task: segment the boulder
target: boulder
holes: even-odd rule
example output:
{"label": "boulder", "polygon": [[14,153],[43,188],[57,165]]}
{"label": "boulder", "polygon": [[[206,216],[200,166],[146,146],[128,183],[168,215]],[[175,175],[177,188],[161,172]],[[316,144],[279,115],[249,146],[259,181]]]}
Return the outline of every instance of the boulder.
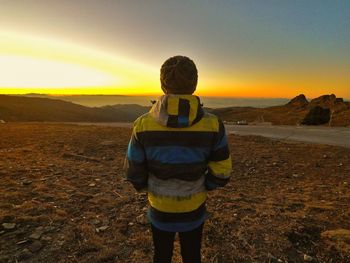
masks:
{"label": "boulder", "polygon": [[330,109],[328,108],[323,108],[319,106],[314,106],[316,107],[311,108],[305,117],[302,122],[302,124],[307,125],[319,125],[328,123],[330,121],[331,113]]}

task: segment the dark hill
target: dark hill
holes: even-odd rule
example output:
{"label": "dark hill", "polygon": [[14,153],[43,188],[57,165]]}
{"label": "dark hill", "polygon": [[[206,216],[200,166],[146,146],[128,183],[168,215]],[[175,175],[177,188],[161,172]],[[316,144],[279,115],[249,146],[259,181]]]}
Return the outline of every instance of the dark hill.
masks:
{"label": "dark hill", "polygon": [[0,120],[8,121],[41,121],[64,122],[116,122],[133,121],[139,114],[142,110],[147,111],[147,107],[143,107],[138,105],[121,105],[109,106],[98,108],[91,108],[65,101],[55,99],[32,97],[13,96],[5,95],[0,95]]}

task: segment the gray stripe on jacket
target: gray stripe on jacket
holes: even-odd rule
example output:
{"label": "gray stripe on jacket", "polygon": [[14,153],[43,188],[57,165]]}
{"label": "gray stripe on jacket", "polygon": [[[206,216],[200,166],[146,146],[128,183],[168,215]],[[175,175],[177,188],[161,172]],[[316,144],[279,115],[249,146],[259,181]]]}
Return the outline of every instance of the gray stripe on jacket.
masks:
{"label": "gray stripe on jacket", "polygon": [[155,195],[162,196],[183,197],[192,195],[201,192],[205,191],[205,184],[204,186],[205,179],[205,175],[201,176],[198,180],[194,181],[187,181],[176,179],[171,179],[163,180],[158,178],[152,174],[149,174],[148,181],[148,191]]}

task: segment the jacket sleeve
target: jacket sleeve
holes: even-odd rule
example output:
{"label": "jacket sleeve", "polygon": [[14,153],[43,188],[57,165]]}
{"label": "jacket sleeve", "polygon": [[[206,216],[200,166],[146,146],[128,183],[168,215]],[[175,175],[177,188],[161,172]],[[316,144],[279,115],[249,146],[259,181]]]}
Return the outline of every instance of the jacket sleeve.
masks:
{"label": "jacket sleeve", "polygon": [[212,149],[209,157],[208,168],[206,175],[206,180],[205,184],[207,190],[212,190],[218,187],[225,186],[228,182],[230,178],[232,169],[232,165],[230,151],[228,145],[227,137],[225,132],[225,128],[221,120],[219,120],[219,129],[217,134],[215,135]]}
{"label": "jacket sleeve", "polygon": [[128,147],[126,159],[124,168],[126,172],[127,181],[131,182],[136,190],[140,191],[147,188],[148,174],[147,164],[145,152],[144,148],[137,138],[137,134],[135,130],[135,122],[133,131]]}

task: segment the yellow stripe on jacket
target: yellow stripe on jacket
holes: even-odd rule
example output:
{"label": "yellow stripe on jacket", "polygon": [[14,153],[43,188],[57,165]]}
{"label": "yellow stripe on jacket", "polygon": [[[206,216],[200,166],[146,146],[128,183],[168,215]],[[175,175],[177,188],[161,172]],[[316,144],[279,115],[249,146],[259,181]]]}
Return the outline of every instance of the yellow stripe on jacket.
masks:
{"label": "yellow stripe on jacket", "polygon": [[232,169],[232,165],[231,156],[225,160],[219,161],[213,162],[215,161],[211,161],[208,163],[208,167],[213,175],[220,178],[229,178],[231,174]]}
{"label": "yellow stripe on jacket", "polygon": [[148,192],[148,198],[151,206],[160,211],[164,212],[173,213],[177,213],[190,212],[196,210],[206,199],[206,191],[205,191],[186,197],[181,197],[157,196],[153,194],[150,192]]}
{"label": "yellow stripe on jacket", "polygon": [[220,129],[219,128],[217,117],[211,114],[205,114],[201,120],[197,123],[191,126],[187,127],[179,128],[175,128],[163,126],[156,121],[151,115],[152,114],[148,113],[144,115],[143,114],[142,118],[137,119],[134,123],[134,133],[150,131],[182,131],[197,132],[195,131],[204,132],[216,132]]}

